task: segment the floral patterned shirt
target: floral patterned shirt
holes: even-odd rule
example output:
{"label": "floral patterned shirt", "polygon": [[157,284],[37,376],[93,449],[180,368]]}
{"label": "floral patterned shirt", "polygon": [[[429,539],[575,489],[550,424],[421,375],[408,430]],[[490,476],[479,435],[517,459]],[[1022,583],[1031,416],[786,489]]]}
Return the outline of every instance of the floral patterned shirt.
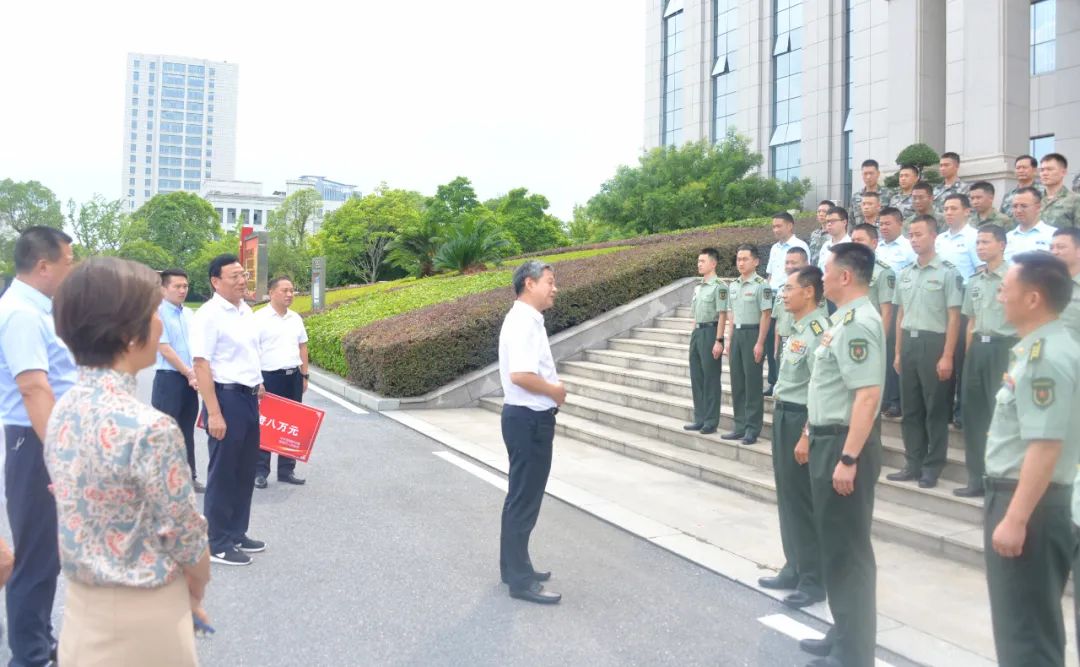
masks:
{"label": "floral patterned shirt", "polygon": [[150,588],[164,586],[181,574],[181,567],[196,564],[208,546],[207,524],[196,503],[182,434],[173,419],[135,398],[135,376],[107,369],[80,367],[79,382],[57,402],[49,419],[44,453],[56,500],[59,523],[59,546],[63,571],[71,579],[87,585]]}

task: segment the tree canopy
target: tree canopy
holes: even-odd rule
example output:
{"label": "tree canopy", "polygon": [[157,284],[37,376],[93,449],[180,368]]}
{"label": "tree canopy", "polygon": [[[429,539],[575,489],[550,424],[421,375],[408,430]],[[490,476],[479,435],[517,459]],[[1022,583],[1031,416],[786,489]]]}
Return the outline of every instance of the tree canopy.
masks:
{"label": "tree canopy", "polygon": [[318,236],[321,250],[327,256],[327,269],[332,281],[341,281],[353,278],[365,283],[375,283],[385,271],[387,258],[391,245],[401,229],[415,227],[420,223],[423,198],[418,192],[390,189],[386,183],[381,183],[374,192],[360,199],[352,199],[326,217]]}
{"label": "tree canopy", "polygon": [[124,235],[125,243],[137,240],[145,240],[165,251],[176,265],[186,266],[205,244],[221,239],[223,233],[220,218],[211,204],[194,193],[178,191],[154,196],[134,213]]}

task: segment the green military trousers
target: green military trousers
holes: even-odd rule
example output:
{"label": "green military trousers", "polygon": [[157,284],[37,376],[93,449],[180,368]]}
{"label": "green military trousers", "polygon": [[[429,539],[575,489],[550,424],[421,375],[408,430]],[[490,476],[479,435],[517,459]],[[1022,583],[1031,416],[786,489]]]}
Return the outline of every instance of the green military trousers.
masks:
{"label": "green military trousers", "polygon": [[795,460],[794,451],[807,420],[807,407],[797,404],[775,401],[772,431],[772,460],[775,478],[781,538],[785,561],[781,576],[797,575],[797,589],[813,597],[822,597],[824,593],[821,571],[821,556],[814,521],[809,465],[801,465]]}
{"label": "green military trousers", "polygon": [[992,545],[993,532],[1005,514],[1015,492],[1016,480],[986,478],[984,544],[994,639],[999,664],[1005,667],[1020,665],[1036,667],[1064,665],[1066,640],[1061,603],[1074,555],[1075,545],[1071,516],[1071,485],[1051,484],[1030,517],[1021,555],[1015,558],[1003,558],[995,552]]}
{"label": "green military trousers", "polygon": [[945,334],[923,331],[917,332],[918,336],[913,338],[911,331],[903,330],[900,379],[902,417],[901,428],[907,461],[906,468],[918,475],[924,471],[937,477],[945,465],[951,415],[952,380],[941,382],[937,376],[937,364],[944,350]]}
{"label": "green military trousers", "polygon": [[845,667],[873,667],[876,642],[876,563],[871,540],[871,528],[874,500],[874,488],[880,472],[881,452],[879,425],[875,426],[858,460],[854,489],[851,495],[841,496],[833,489],[833,473],[839,461],[847,434],[847,426],[810,427],[810,474],[815,524],[821,549],[824,583],[834,623],[831,633],[833,640],[832,657]]}
{"label": "green military trousers", "polygon": [[762,430],[764,406],[763,387],[763,363],[755,362],[753,349],[757,341],[759,330],[757,325],[733,329],[730,363],[734,418],[734,432],[757,437]]}
{"label": "green military trousers", "polygon": [[697,325],[690,336],[689,362],[694,411],[693,423],[701,424],[706,428],[716,428],[719,421],[721,398],[722,374],[722,356],[715,360],[712,355],[712,350],[717,338],[717,323],[712,321],[711,326]]}
{"label": "green military trousers", "polygon": [[968,487],[982,488],[985,466],[985,452],[987,437],[996,401],[996,394],[1002,384],[1002,378],[1008,367],[1009,351],[1017,339],[1009,337],[994,337],[987,340],[976,334],[966,355],[962,378],[962,403],[964,407],[964,423],[965,459],[968,475]]}

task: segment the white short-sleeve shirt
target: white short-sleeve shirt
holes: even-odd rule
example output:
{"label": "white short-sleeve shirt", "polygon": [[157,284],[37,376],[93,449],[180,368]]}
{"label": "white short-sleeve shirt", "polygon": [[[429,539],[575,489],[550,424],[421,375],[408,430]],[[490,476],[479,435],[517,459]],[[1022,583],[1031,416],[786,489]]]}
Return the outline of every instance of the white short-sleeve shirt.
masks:
{"label": "white short-sleeve shirt", "polygon": [[252,309],[242,301],[238,307],[216,294],[200,307],[193,316],[189,342],[193,359],[202,358],[209,362],[214,382],[225,384],[234,383],[252,387],[262,384],[259,345],[259,333]]}
{"label": "white short-sleeve shirt", "polygon": [[775,291],[780,289],[787,280],[787,274],[785,270],[786,255],[789,250],[796,247],[801,248],[809,254],[809,249],[806,243],[793,234],[787,241],[774,243],[771,247],[766,272],[769,276],[770,287]]}
{"label": "white short-sleeve shirt", "polygon": [[299,367],[302,363],[299,350],[299,345],[307,343],[308,339],[302,318],[294,311],[287,309],[284,316],[278,314],[271,305],[267,306],[255,312],[255,318],[259,332],[261,371],[274,371]]}
{"label": "white short-sleeve shirt", "polygon": [[1006,233],[1007,242],[1004,257],[1007,262],[1011,262],[1013,256],[1023,252],[1040,250],[1050,252],[1051,242],[1056,228],[1047,224],[1040,220],[1031,229],[1024,231],[1018,226]]}
{"label": "white short-sleeve shirt", "polygon": [[[835,245],[831,237],[827,237],[826,242],[821,246],[818,262],[818,267],[824,272],[827,261],[832,254],[831,249],[833,245]],[[845,234],[837,243],[845,243],[851,241],[850,235]]]}
{"label": "white short-sleeve shirt", "polygon": [[499,338],[499,369],[505,404],[526,407],[534,410],[541,411],[557,407],[556,403],[548,396],[532,393],[513,383],[510,377],[513,372],[534,373],[552,384],[559,381],[551,352],[542,314],[534,308],[521,301],[516,301],[504,319]]}

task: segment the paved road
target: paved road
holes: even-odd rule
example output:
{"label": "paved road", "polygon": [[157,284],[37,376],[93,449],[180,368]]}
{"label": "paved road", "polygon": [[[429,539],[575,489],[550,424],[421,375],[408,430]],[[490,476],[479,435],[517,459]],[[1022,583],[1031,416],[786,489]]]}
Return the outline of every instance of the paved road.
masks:
{"label": "paved road", "polygon": [[[497,577],[498,516],[504,494],[489,483],[433,454],[444,447],[380,415],[357,415],[310,391],[308,401],[329,412],[311,464],[299,466],[298,473],[310,480],[303,488],[272,484],[256,494],[250,535],[270,544],[249,568],[215,567],[206,605],[219,634],[198,644],[203,665],[579,665],[802,665],[807,661],[794,640],[759,623],[759,617],[785,612],[776,602],[677,557],[559,501],[547,498],[533,540],[532,555],[539,568],[556,572],[549,586],[565,595],[558,607],[541,607],[510,599]],[[205,470],[205,435],[200,441],[199,464]],[[815,620],[795,614],[801,622],[822,630]],[[148,398],[150,382],[141,382],[141,392]],[[909,664],[887,655],[893,665]]]}

